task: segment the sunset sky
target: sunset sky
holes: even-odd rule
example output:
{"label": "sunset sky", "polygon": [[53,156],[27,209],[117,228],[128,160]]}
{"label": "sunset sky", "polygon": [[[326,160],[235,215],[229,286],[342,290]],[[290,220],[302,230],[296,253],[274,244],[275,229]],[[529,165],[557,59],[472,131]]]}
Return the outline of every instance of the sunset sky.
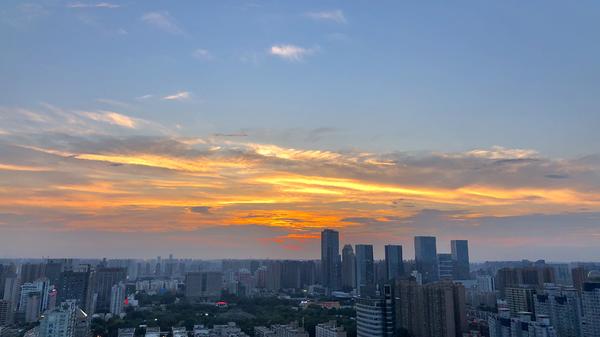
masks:
{"label": "sunset sky", "polygon": [[319,233],[324,227],[340,230],[342,243],[372,243],[381,258],[384,244],[403,244],[406,258],[412,258],[414,235],[437,235],[439,252],[448,252],[451,239],[469,239],[473,261],[509,259],[599,260],[600,250],[600,2],[588,1],[461,1],[457,2],[347,1],[53,1],[0,1],[0,256],[150,257],[160,255],[201,258],[319,258]]}

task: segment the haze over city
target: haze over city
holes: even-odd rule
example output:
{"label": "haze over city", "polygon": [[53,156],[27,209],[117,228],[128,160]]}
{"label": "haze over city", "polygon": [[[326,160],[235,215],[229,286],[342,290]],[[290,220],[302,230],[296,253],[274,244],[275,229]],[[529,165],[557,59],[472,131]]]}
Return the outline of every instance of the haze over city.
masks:
{"label": "haze over city", "polygon": [[407,258],[412,258],[414,235],[436,235],[439,247],[449,247],[452,239],[468,239],[471,261],[501,260],[598,261],[600,250],[600,99],[599,2],[520,1],[445,3],[306,1],[231,1],[195,2],[148,1],[106,2],[53,0],[28,2],[10,0],[0,3],[0,257],[121,257],[144,258],[158,255],[209,259],[232,258],[277,258],[316,259],[320,257],[320,232],[327,227],[339,231],[341,244],[373,243],[376,257],[382,257],[385,244],[402,244]]}

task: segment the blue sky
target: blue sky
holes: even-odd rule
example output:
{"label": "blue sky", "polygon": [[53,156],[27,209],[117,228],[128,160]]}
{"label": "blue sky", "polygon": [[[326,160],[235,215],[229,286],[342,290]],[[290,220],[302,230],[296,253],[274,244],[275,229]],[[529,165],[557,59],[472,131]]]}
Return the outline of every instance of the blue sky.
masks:
{"label": "blue sky", "polygon": [[[157,164],[136,143],[145,138],[154,145],[151,155],[161,155],[162,169],[181,170],[180,164],[164,164],[164,157],[180,159],[186,165],[202,151],[229,151],[216,159],[251,163],[257,181],[283,172],[386,183],[441,189],[482,186],[504,196],[496,189],[511,189],[510,205],[491,204],[489,209],[418,199],[413,213],[390,214],[383,211],[391,198],[375,209],[364,203],[360,213],[346,216],[361,219],[370,211],[382,213],[368,221],[358,221],[365,226],[379,226],[382,219],[410,219],[433,209],[454,218],[457,210],[489,222],[522,224],[535,215],[564,221],[564,212],[573,213],[573,222],[582,224],[591,256],[599,234],[590,235],[599,206],[600,46],[598,42],[600,3],[591,1],[461,1],[457,2],[353,1],[33,1],[1,1],[0,7],[0,146],[5,161],[0,161],[0,187],[16,189],[24,174],[54,193],[61,174],[89,167],[88,158],[114,165],[138,165],[127,172],[133,180],[139,167]],[[194,206],[222,210],[227,216],[202,220],[204,227],[243,218],[250,205],[226,210],[227,195],[220,195],[219,202],[201,197],[210,192],[200,189],[193,194],[194,203],[184,205],[155,190],[146,194],[187,210]],[[364,167],[328,167],[332,162],[288,163],[256,162],[256,156],[293,160],[345,160],[397,166],[394,171]],[[39,209],[16,210],[15,204],[0,204],[0,209],[11,215],[0,223],[27,223],[39,229],[43,212]],[[101,193],[126,178],[99,165],[97,174],[78,177]],[[255,183],[245,186],[248,165],[238,171],[217,173],[254,193],[282,197],[281,190],[265,192]],[[65,202],[72,196],[58,195],[64,208],[55,221],[75,221],[80,229],[83,210]],[[307,223],[275,235],[301,234],[310,239],[317,229]],[[338,224],[344,223],[345,198],[327,209]],[[316,200],[270,208],[283,219],[282,210],[298,212]],[[118,215],[149,200],[133,198],[130,204],[120,204],[105,214]],[[491,164],[519,159],[519,167],[490,170]],[[80,159],[67,169],[49,155]],[[332,190],[322,191],[324,179],[310,188],[314,193],[339,193]],[[354,203],[366,202],[369,196],[350,194]],[[531,201],[545,193],[549,195],[547,204]],[[126,163],[120,155],[139,156],[140,160]],[[569,199],[570,205],[556,209],[553,203]],[[435,230],[423,225],[430,234],[446,233],[444,229]],[[15,149],[41,150],[36,155]],[[443,190],[462,197],[464,191]],[[516,188],[526,189],[531,195],[524,196]],[[166,177],[153,170],[146,175]],[[333,190],[340,184],[326,181]],[[423,174],[402,171],[407,167]],[[557,195],[567,189],[575,194]],[[18,247],[5,253],[18,254]]]}
{"label": "blue sky", "polygon": [[[132,115],[184,126],[181,133],[233,133],[243,129],[332,128],[336,132],[316,146],[332,149],[348,146],[373,150],[424,150],[457,151],[492,145],[532,148],[550,155],[570,157],[594,152],[600,145],[598,103],[600,48],[596,42],[598,3],[589,2],[566,3],[549,1],[481,3],[477,2],[437,3],[380,2],[376,5],[365,2],[183,2],[139,1],[115,2],[116,8],[88,7],[98,3],[53,1],[32,4],[6,0],[2,5],[1,36],[4,42],[0,99],[4,104],[34,106],[42,101],[74,108],[108,107],[96,99],[108,99],[140,105],[127,110]],[[294,45],[311,51],[295,62],[268,54],[273,45]],[[152,100],[140,103],[134,98],[151,94],[156,98],[183,91],[191,92],[190,100],[173,104]],[[311,18],[310,14],[338,12],[343,19]],[[155,21],[142,19],[155,13]]]}

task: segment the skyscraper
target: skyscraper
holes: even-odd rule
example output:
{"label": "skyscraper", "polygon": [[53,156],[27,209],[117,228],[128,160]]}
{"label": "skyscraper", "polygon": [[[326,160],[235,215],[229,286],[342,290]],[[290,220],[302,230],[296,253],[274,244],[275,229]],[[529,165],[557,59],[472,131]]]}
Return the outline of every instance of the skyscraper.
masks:
{"label": "skyscraper", "polygon": [[347,244],[343,247],[342,252],[342,287],[346,290],[352,290],[355,286],[356,270],[356,266],[355,255],[352,246]]}
{"label": "skyscraper", "polygon": [[404,270],[403,253],[401,245],[385,245],[385,265],[386,277],[388,280],[397,279],[403,276],[405,271]]}
{"label": "skyscraper", "polygon": [[116,284],[120,282],[125,281],[126,277],[126,268],[117,268],[101,267],[96,271],[95,290],[97,294],[96,311],[105,313],[110,311],[110,299],[112,287]]}
{"label": "skyscraper", "polygon": [[470,279],[470,266],[468,248],[468,240],[451,240],[451,252],[455,267],[455,272],[454,279],[461,280]]}
{"label": "skyscraper", "polygon": [[356,247],[356,288],[360,296],[374,295],[375,291],[375,274],[374,270],[373,245],[359,244]]}
{"label": "skyscraper", "polygon": [[322,278],[323,284],[329,291],[338,290],[341,284],[341,259],[339,251],[339,232],[329,229],[324,229],[321,234],[321,258]]}
{"label": "skyscraper", "polygon": [[436,238],[428,236],[417,236],[414,238],[415,254],[415,262],[417,270],[422,276],[422,280],[424,284],[427,283],[437,281],[439,273],[438,268],[436,242]]}

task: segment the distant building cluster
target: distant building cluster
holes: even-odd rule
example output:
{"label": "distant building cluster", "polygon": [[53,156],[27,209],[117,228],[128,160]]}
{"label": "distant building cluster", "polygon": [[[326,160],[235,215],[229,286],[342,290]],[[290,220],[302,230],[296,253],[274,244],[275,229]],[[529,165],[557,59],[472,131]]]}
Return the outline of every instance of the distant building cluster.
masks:
{"label": "distant building cluster", "polygon": [[[222,296],[233,296],[242,298],[281,297],[296,301],[295,310],[306,310],[312,306],[344,313],[338,320],[316,322],[308,330],[301,321],[253,327],[252,331],[244,331],[234,322],[213,326],[195,325],[191,330],[176,326],[165,332],[155,327],[145,327],[145,337],[234,337],[238,336],[301,337],[344,337],[356,335],[360,337],[389,337],[393,336],[436,337],[600,337],[600,265],[593,263],[547,263],[543,260],[471,263],[468,240],[451,240],[447,250],[439,253],[436,236],[414,236],[414,260],[405,259],[403,245],[390,244],[383,246],[384,259],[376,259],[373,244],[340,245],[340,232],[327,228],[321,232],[321,258],[317,260],[202,260],[166,258],[97,260],[93,259],[0,260],[0,337],[20,337],[19,327],[39,325],[27,332],[26,337],[90,337],[90,322],[93,317],[107,320],[113,317],[123,317],[132,310],[145,310],[139,303],[139,294],[149,296],[171,294],[190,303],[208,304],[226,312],[228,305]],[[139,337],[139,330],[128,328],[118,330],[118,337]],[[355,324],[350,331],[339,323],[343,317]]]}

